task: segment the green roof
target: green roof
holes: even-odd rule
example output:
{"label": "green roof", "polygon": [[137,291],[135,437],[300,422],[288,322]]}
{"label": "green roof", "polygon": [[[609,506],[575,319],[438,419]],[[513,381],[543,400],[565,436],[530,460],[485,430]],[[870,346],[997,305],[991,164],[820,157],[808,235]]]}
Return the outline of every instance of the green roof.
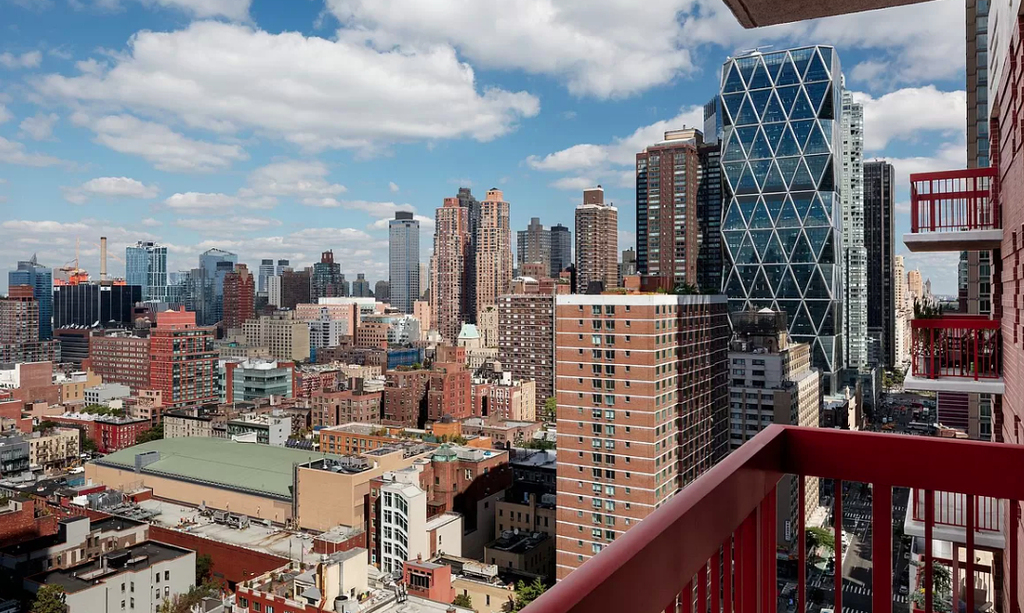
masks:
{"label": "green roof", "polygon": [[135,455],[147,452],[159,452],[160,459],[142,468],[142,473],[209,484],[230,489],[267,495],[291,500],[292,473],[293,463],[303,463],[334,456],[318,452],[205,437],[184,437],[157,440],[126,448],[94,461],[95,464],[135,470]]}

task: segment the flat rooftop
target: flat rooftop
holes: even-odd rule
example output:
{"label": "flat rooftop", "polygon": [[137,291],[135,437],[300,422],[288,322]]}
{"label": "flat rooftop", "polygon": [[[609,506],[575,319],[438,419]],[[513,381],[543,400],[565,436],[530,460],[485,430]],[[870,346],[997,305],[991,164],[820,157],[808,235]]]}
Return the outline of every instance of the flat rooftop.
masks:
{"label": "flat rooftop", "polygon": [[29,580],[46,585],[60,585],[66,593],[73,593],[87,589],[128,571],[135,572],[169,560],[173,560],[194,553],[189,550],[153,541],[148,541],[114,552],[116,554],[127,553],[127,562],[124,567],[106,569],[110,571],[93,577],[91,573],[103,572],[103,557],[109,558],[110,554],[84,564],[70,568],[45,572],[29,577]]}
{"label": "flat rooftop", "polygon": [[329,457],[340,459],[339,456],[292,448],[237,442],[225,439],[205,437],[185,437],[156,440],[131,447],[92,461],[97,465],[135,471],[135,456],[141,453],[159,452],[159,459],[142,468],[141,473],[167,477],[291,501],[292,471],[293,464],[303,464]]}

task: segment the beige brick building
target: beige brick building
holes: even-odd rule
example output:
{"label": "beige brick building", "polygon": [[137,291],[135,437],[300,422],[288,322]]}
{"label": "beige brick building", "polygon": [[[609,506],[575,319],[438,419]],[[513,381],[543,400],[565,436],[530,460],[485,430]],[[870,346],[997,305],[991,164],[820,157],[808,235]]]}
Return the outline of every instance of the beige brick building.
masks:
{"label": "beige brick building", "polygon": [[77,460],[80,453],[80,430],[76,428],[56,428],[51,431],[28,439],[30,464],[34,466],[40,466],[45,468],[65,466]]}
{"label": "beige brick building", "polygon": [[602,282],[605,290],[617,287],[618,271],[617,209],[609,204],[604,204],[604,191],[599,187],[583,190],[583,204],[577,206],[575,211],[577,292],[585,293],[590,282]]}

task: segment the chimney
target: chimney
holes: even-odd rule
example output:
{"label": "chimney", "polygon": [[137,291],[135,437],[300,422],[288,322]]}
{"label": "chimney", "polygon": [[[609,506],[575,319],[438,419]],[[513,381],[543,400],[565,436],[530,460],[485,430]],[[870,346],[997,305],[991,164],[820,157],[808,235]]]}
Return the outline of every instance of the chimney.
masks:
{"label": "chimney", "polygon": [[107,238],[103,235],[100,239],[100,280],[102,282],[107,280]]}

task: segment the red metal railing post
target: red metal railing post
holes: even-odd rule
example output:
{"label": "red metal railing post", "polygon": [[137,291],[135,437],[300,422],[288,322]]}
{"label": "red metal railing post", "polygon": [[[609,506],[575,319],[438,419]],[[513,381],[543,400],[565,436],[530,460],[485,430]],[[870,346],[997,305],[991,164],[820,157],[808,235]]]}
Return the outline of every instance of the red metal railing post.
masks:
{"label": "red metal railing post", "polygon": [[911,187],[911,225],[912,223],[911,232],[913,233],[917,233],[919,229],[918,209],[918,205],[916,185],[912,182]]}
{"label": "red metal railing post", "polygon": [[733,609],[734,587],[734,567],[733,544],[733,538],[729,537],[723,545],[722,582],[722,613],[732,613]]}
{"label": "red metal railing post", "polygon": [[798,476],[798,541],[798,564],[796,610],[802,613],[806,610],[806,557],[805,495],[806,485],[804,476]]}
{"label": "red metal railing post", "polygon": [[681,613],[691,613],[693,609],[692,579],[688,580],[679,596],[680,606]]}
{"label": "red metal railing post", "polygon": [[928,378],[938,378],[935,369],[935,330],[931,328],[929,330],[929,348],[930,346],[929,354],[931,362],[931,367],[928,374]]}
{"label": "red metal railing post", "polygon": [[695,611],[698,613],[707,613],[707,597],[708,569],[706,565],[698,572],[697,581],[697,598]]}
{"label": "red metal railing post", "polygon": [[835,565],[834,580],[835,588],[834,609],[837,611],[842,611],[842,591],[843,573],[844,549],[842,540],[843,524],[843,481],[837,478],[834,482],[834,502],[833,517],[834,521]]}
{"label": "red metal railing post", "polygon": [[973,339],[974,369],[974,379],[978,381],[980,366],[978,360],[978,346],[981,339],[982,330],[973,330]]}
{"label": "red metal railing post", "polygon": [[872,613],[891,613],[892,605],[892,487],[885,483],[874,483],[872,487],[872,568],[871,572],[872,582]]}
{"label": "red metal railing post", "polygon": [[[928,612],[934,611],[933,604],[933,592],[932,588],[933,576],[932,545],[932,535],[934,520],[934,500],[935,494],[933,490],[924,490],[925,516],[924,556],[925,564],[924,574],[925,594],[925,611]],[[916,495],[919,490],[914,490]],[[917,586],[909,586],[914,589]]]}
{"label": "red metal railing post", "polygon": [[1020,603],[1017,596],[1018,594],[1017,559],[1018,555],[1018,533],[1020,517],[1021,514],[1019,501],[1010,499],[1008,502],[1008,510],[1007,517],[1008,525],[1005,530],[1009,533],[1009,582],[1010,586],[1008,599],[1011,603],[1011,613],[1021,613]]}
{"label": "red metal railing post", "polygon": [[710,613],[720,613],[720,584],[721,562],[721,556],[719,551],[715,551],[711,559],[710,568]]}
{"label": "red metal railing post", "polygon": [[[930,213],[929,220],[929,227],[930,231],[934,232],[936,225],[936,215],[935,202],[934,198],[930,198],[929,203],[929,209]],[[929,194],[932,196],[934,194]]]}
{"label": "red metal railing post", "polygon": [[736,609],[738,613],[753,612],[757,610],[758,564],[757,529],[757,509],[746,518],[740,529],[743,548],[737,551],[737,567],[742,569],[737,582],[737,604]]}
{"label": "red metal railing post", "polygon": [[[967,516],[966,521],[966,555],[965,578],[965,590],[966,610],[970,612],[975,611],[974,605],[975,595],[974,565],[975,551],[975,524],[976,515],[975,511],[976,497],[968,493],[966,503]],[[959,610],[958,606],[955,610]]]}

